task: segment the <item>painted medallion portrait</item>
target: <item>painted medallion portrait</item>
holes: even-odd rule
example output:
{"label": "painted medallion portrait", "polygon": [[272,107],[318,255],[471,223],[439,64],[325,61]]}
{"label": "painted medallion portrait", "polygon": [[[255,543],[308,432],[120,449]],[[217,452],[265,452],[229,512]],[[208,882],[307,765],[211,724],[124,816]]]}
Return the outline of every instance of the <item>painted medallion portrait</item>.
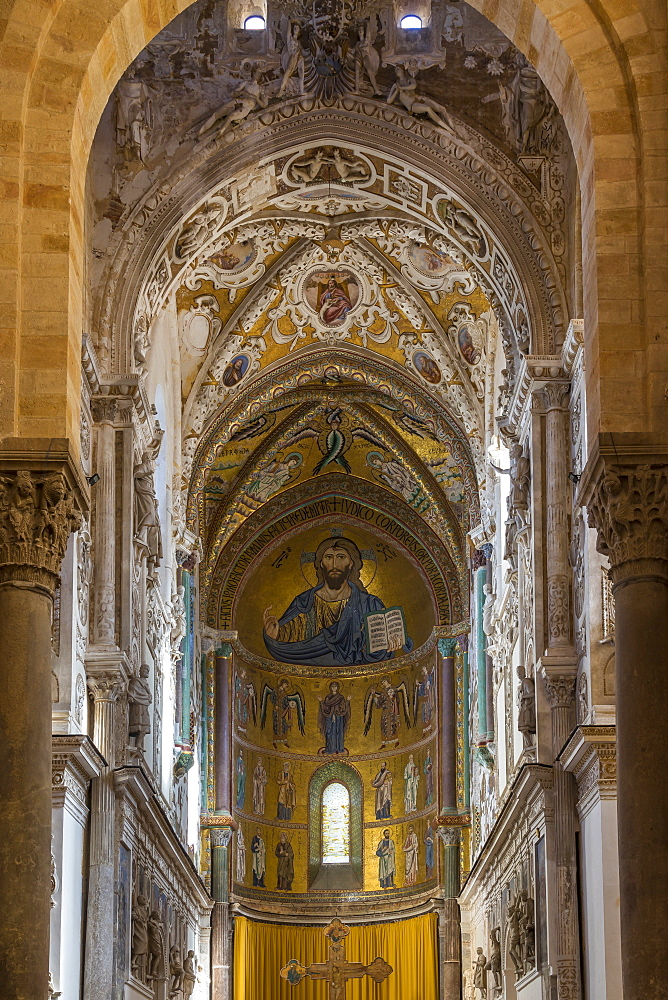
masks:
{"label": "painted medallion portrait", "polygon": [[480,352],[474,342],[469,325],[463,324],[459,329],[457,334],[459,349],[466,362],[472,366],[476,365],[480,359]]}
{"label": "painted medallion portrait", "polygon": [[454,269],[458,269],[459,265],[448,255],[428,245],[417,243],[412,243],[407,251],[407,258],[416,270],[429,277],[439,277]]}
{"label": "painted medallion portrait", "polygon": [[328,528],[322,525],[301,532],[280,550],[269,552],[244,581],[236,595],[234,618],[242,640],[251,650],[278,661],[309,666],[349,666],[378,662],[402,655],[425,641],[435,620],[432,594],[418,566],[380,537],[351,528]]}
{"label": "painted medallion portrait", "polygon": [[442,377],[442,373],[440,368],[431,356],[423,351],[416,351],[412,357],[413,364],[418,373],[428,382],[435,385],[440,384]]}
{"label": "painted medallion portrait", "polygon": [[207,262],[213,265],[216,269],[230,273],[234,273],[242,270],[250,264],[256,258],[256,251],[252,240],[245,240],[220,249],[210,256]]}
{"label": "painted medallion portrait", "polygon": [[250,362],[249,356],[243,354],[239,354],[233,358],[224,370],[222,379],[223,383],[226,387],[232,387],[238,384],[242,380],[248,369]]}
{"label": "painted medallion portrait", "polygon": [[306,281],[304,288],[305,297],[309,306],[325,326],[336,328],[344,324],[348,315],[356,306],[360,296],[360,289],[357,279],[353,273],[345,268],[334,270],[319,270],[312,273]]}

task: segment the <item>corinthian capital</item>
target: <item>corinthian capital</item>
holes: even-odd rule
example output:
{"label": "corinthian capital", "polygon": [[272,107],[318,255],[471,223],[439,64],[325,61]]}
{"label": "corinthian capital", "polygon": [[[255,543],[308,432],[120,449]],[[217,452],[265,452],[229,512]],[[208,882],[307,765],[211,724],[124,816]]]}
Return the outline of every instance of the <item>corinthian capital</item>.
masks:
{"label": "corinthian capital", "polygon": [[589,525],[598,531],[597,549],[610,558],[613,586],[625,579],[641,576],[668,576],[668,465],[648,465],[624,466],[606,464],[587,504]]}
{"label": "corinthian capital", "polygon": [[21,468],[3,471],[0,477],[0,582],[21,583],[44,590],[52,595],[56,586],[69,535],[81,526],[81,517],[73,492],[63,472],[34,472]]}

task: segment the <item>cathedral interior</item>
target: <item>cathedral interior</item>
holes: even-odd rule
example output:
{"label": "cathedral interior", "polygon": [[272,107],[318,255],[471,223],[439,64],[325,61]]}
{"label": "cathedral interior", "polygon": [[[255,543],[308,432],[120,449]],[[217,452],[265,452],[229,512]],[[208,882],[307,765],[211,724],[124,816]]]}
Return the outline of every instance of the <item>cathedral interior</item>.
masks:
{"label": "cathedral interior", "polygon": [[0,843],[0,994],[8,1000],[663,1000],[668,999],[668,791],[658,741],[668,705],[668,389],[666,5],[655,0],[108,0],[9,0],[0,7],[0,359],[0,621],[6,694],[0,706],[4,835]]}

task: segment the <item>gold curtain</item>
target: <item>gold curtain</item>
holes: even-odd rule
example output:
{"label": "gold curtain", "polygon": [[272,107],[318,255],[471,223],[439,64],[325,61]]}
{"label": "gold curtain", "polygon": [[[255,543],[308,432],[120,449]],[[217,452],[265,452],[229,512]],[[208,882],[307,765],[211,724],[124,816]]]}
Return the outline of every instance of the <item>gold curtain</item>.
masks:
{"label": "gold curtain", "polygon": [[[348,961],[368,964],[380,956],[391,965],[394,971],[383,984],[378,985],[368,977],[348,982],[346,1000],[438,1000],[437,917],[434,913],[406,920],[367,926],[352,926],[346,941],[346,956]],[[293,957],[307,967],[310,963],[327,961],[329,943],[320,927],[275,924],[258,922],[237,916],[234,926],[234,1000],[328,1000],[328,985],[321,981],[312,982],[308,977],[294,987],[280,977],[280,970]]]}

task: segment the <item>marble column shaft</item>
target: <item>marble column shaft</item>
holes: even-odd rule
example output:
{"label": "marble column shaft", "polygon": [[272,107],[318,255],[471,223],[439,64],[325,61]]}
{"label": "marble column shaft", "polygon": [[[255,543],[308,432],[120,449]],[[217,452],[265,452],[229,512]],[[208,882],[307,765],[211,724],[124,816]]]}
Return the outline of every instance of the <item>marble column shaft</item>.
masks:
{"label": "marble column shaft", "polygon": [[569,501],[568,469],[569,453],[566,429],[566,403],[569,391],[568,383],[548,383],[539,393],[545,410],[546,456],[546,553],[548,614],[547,631],[549,648],[570,647],[572,632],[570,601],[569,533],[568,515]]}
{"label": "marble column shaft", "polygon": [[114,399],[95,401],[93,413],[98,423],[96,469],[100,479],[95,488],[94,582],[95,608],[93,635],[95,643],[106,646],[116,646],[115,528],[116,522],[115,427],[116,403]]}
{"label": "marble column shaft", "polygon": [[99,776],[93,780],[91,790],[90,864],[86,933],[84,988],[84,1000],[107,1000],[111,995],[113,980],[114,904],[115,892],[115,794],[113,782],[113,771],[115,764],[115,740],[117,700],[127,685],[127,670],[97,670],[89,678],[89,688],[94,697],[94,742],[107,764]]}
{"label": "marble column shaft", "polygon": [[[2,804],[2,836],[0,840],[0,978],[2,994],[8,1000],[41,1000],[48,995],[51,870],[51,623],[53,595],[70,533],[82,524],[70,478],[73,463],[69,455],[67,441],[54,440],[5,442],[1,460],[0,511],[0,645],[3,657],[4,696],[0,701],[0,749],[3,763],[0,773],[0,800]],[[28,452],[40,471],[34,472],[23,466]]]}
{"label": "marble column shaft", "polygon": [[443,925],[441,938],[443,951],[441,956],[445,1000],[459,1000],[461,981],[461,917],[459,904],[457,898],[460,891],[460,850],[461,834],[459,828],[441,827],[438,832],[443,845],[443,882],[444,896]]}
{"label": "marble column shaft", "polygon": [[441,717],[440,721],[441,735],[441,812],[455,812],[457,807],[456,702],[455,679],[455,663],[454,656],[457,646],[457,639],[448,638],[437,641],[441,658]]}
{"label": "marble column shaft", "polygon": [[212,996],[219,1000],[230,1000],[232,983],[231,970],[231,922],[229,912],[229,853],[232,831],[228,828],[211,829],[211,864],[212,870],[211,893],[215,901],[211,919],[212,932],[211,937],[211,962]]}
{"label": "marble column shaft", "polygon": [[217,812],[231,813],[231,789],[232,775],[231,752],[231,711],[230,700],[232,657],[232,647],[225,642],[222,647],[223,656],[220,651],[216,651],[215,710],[214,718],[216,754],[215,793],[215,807]]}
{"label": "marble column shaft", "polygon": [[615,605],[617,787],[622,980],[624,1000],[668,1000],[668,800],[664,760],[656,741],[665,727],[668,698],[668,464],[621,464],[605,460],[586,500],[590,524],[598,530],[598,550],[609,556]]}

